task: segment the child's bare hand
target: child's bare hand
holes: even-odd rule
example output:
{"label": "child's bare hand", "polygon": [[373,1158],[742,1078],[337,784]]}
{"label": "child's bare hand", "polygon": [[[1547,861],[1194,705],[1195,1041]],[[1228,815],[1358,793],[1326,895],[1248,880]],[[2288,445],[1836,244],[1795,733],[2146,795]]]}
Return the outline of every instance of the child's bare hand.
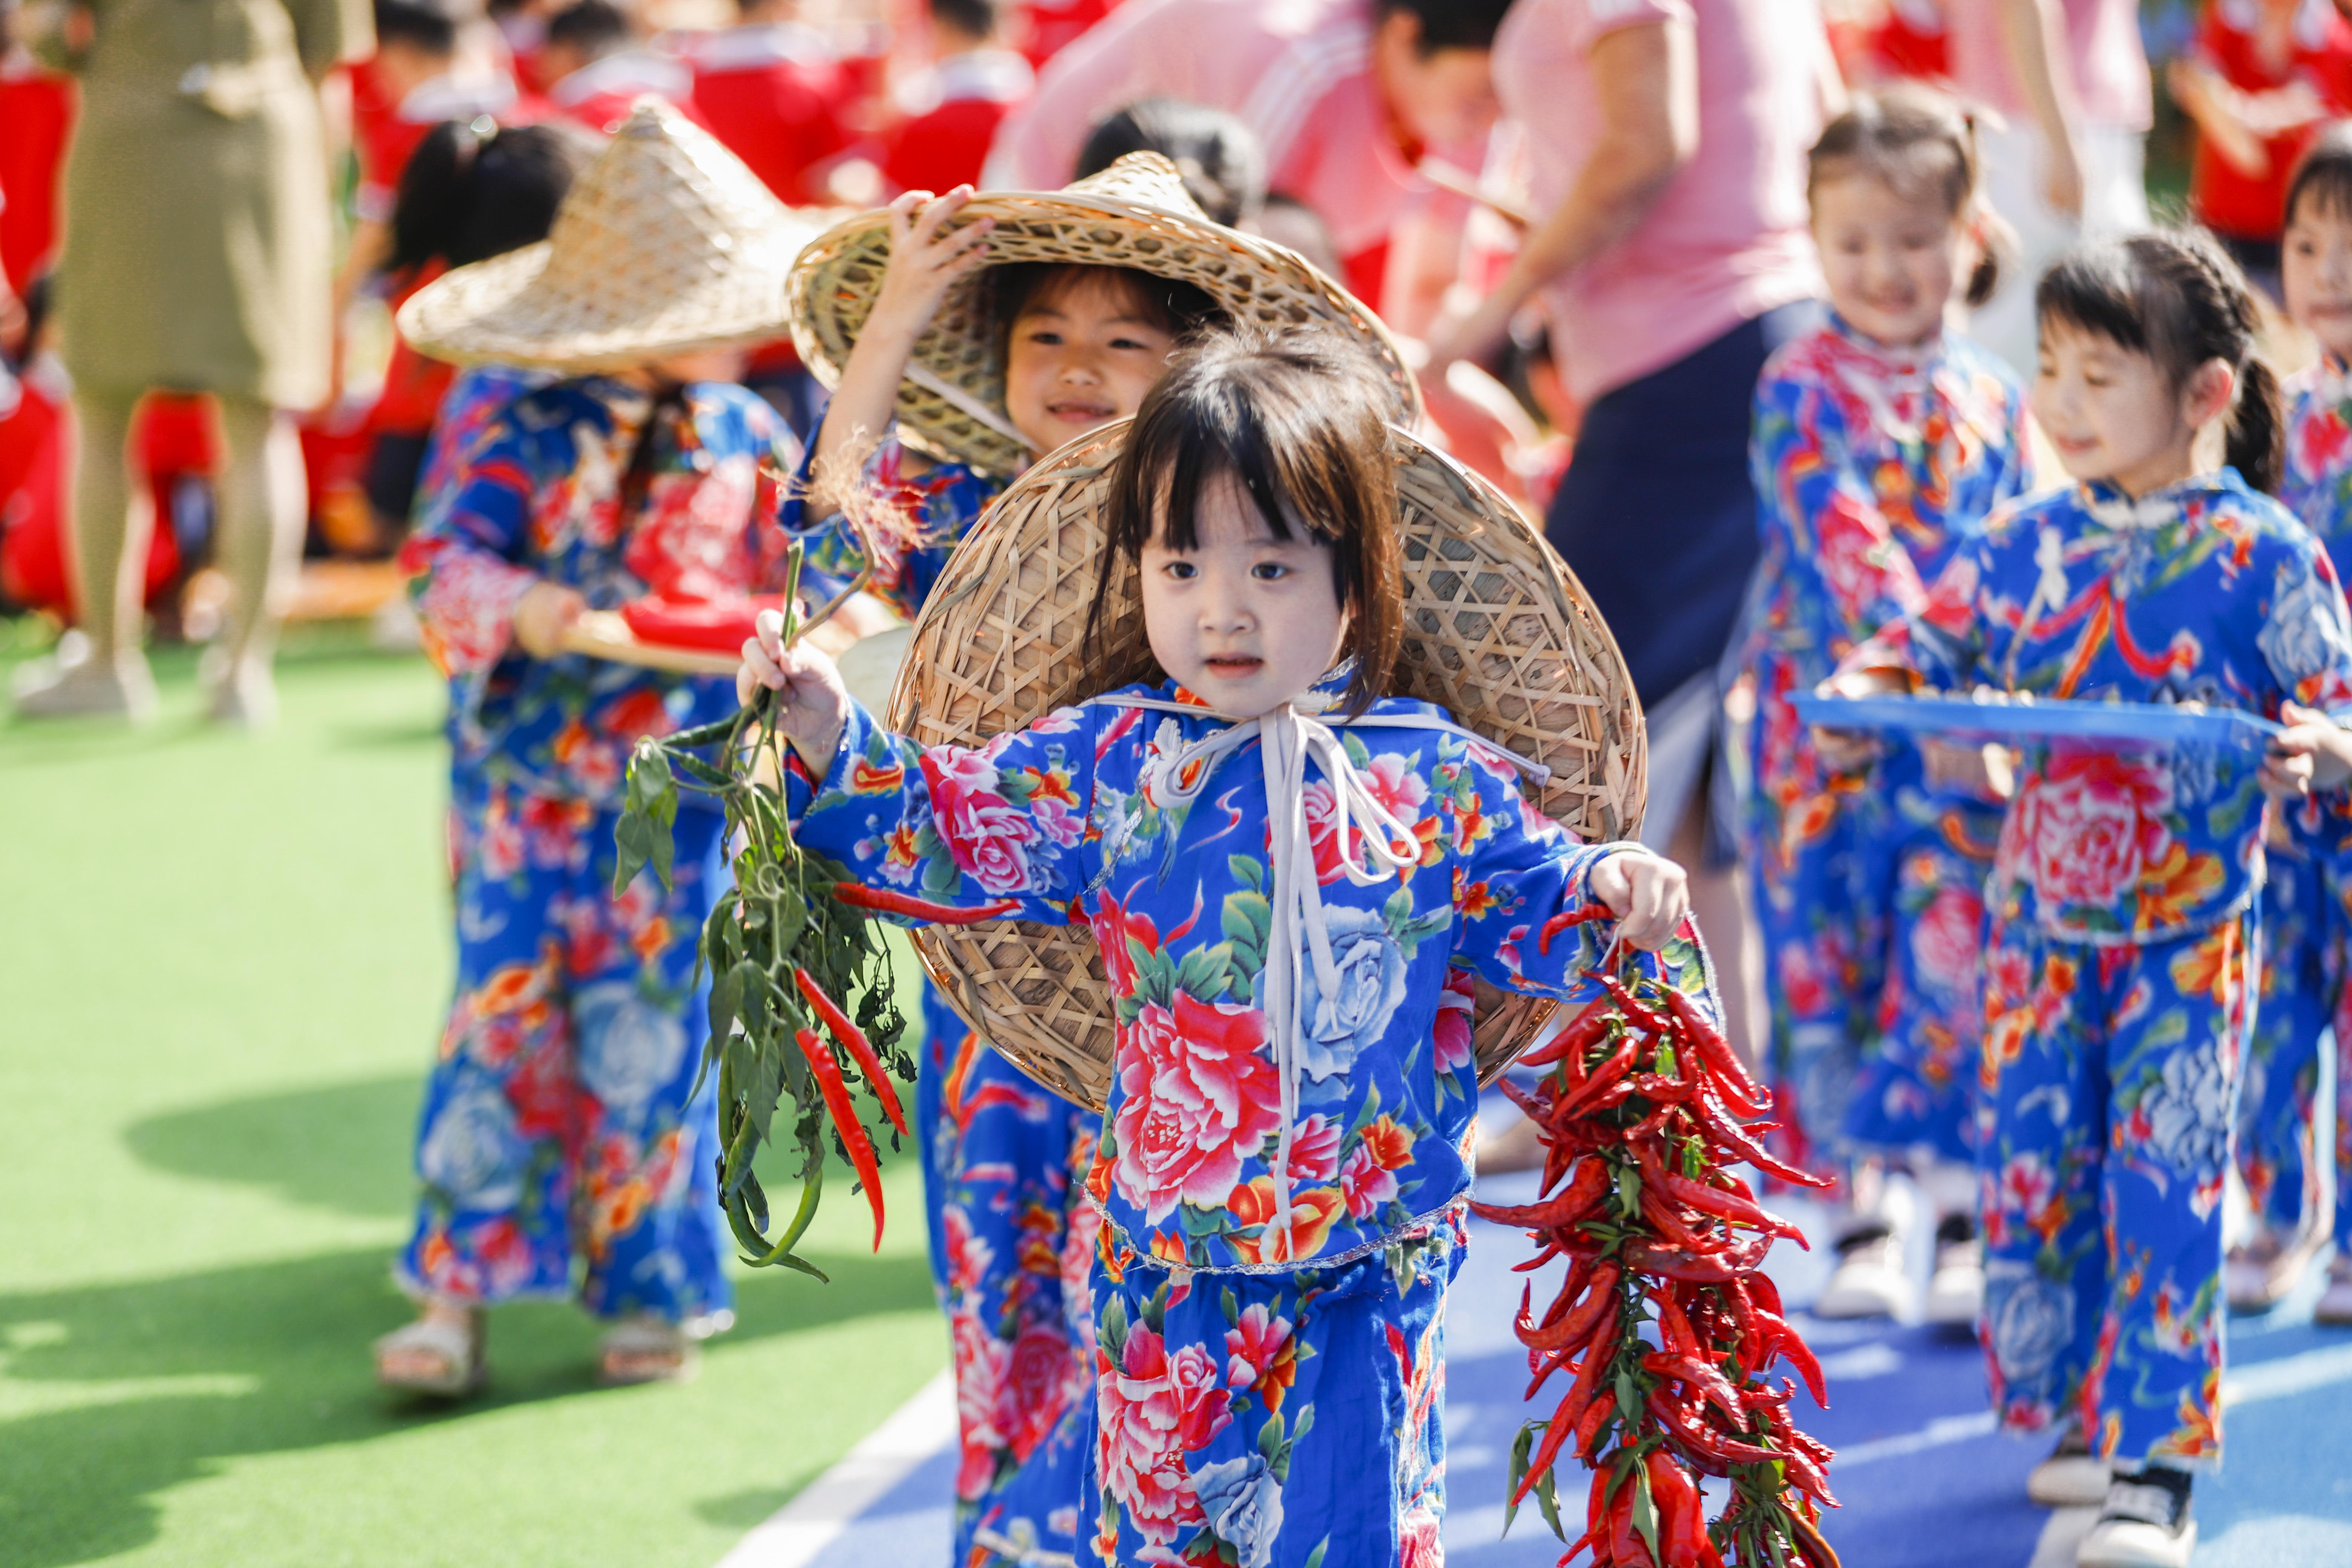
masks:
{"label": "child's bare hand", "polygon": [[852,700],[831,658],[802,642],[787,648],[782,643],[783,616],[770,609],[756,616],[756,635],[743,644],[743,664],[737,676],[738,699],[748,707],[763,688],[783,693],[778,719],[780,728],[807,766],[821,776],[829,771],[840,746]]}
{"label": "child's bare hand", "polygon": [[962,185],[935,198],[928,192],[905,192],[889,207],[890,257],[866,331],[903,335],[910,342],[926,329],[950,284],[986,261],[986,239],[994,223],[986,217],[949,232],[946,226],[973,197],[971,186]]}
{"label": "child's bare hand", "polygon": [[2314,789],[2334,789],[2352,778],[2352,734],[2322,712],[2290,702],[2283,705],[2282,716],[2289,728],[2271,742],[2268,755],[2260,775],[2262,786],[2273,798],[2292,799],[2306,795]]}
{"label": "child's bare hand", "polygon": [[[1866,771],[1881,755],[1881,744],[1866,731],[1814,725],[1810,731],[1815,752],[1824,768],[1834,773],[1855,773]],[[1901,677],[1890,670],[1864,669],[1840,673],[1818,684],[1814,694],[1824,697],[1864,698],[1901,692],[1906,689]]]}
{"label": "child's bare hand", "polygon": [[516,603],[512,620],[514,642],[532,658],[541,659],[552,658],[561,653],[564,635],[586,610],[586,601],[578,591],[544,580],[527,589]]}
{"label": "child's bare hand", "polygon": [[1602,859],[1589,875],[1591,895],[1608,906],[1620,921],[1619,935],[1630,945],[1653,952],[1664,946],[1690,911],[1686,872],[1678,865],[1643,849],[1618,851]]}

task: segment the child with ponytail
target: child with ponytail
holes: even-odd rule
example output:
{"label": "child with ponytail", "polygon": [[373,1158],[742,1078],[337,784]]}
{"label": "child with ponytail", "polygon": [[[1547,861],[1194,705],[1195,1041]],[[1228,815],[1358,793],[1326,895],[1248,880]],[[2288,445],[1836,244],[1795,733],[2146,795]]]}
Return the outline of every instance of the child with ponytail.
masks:
{"label": "child with ponytail", "polygon": [[[2259,491],[2278,483],[2281,428],[2277,383],[2253,352],[2260,317],[2243,276],[2208,234],[2157,232],[2076,250],[2039,283],[2040,358],[2032,406],[2076,485],[2009,508],[1959,545],[1924,605],[1848,657],[1828,689],[1843,695],[1989,687],[2049,698],[2233,708],[2285,721],[2266,759],[2202,742],[2037,741],[2026,745],[1990,881],[1977,1142],[1988,1274],[1983,1337],[1995,1405],[2008,1429],[2061,1428],[2062,1443],[2031,1483],[2040,1501],[2077,1500],[2105,1482],[2099,1520],[2077,1550],[2084,1568],[2186,1568],[2195,1542],[2190,1472],[2221,1458],[2222,1206],[2236,1082],[2248,1025],[2267,795],[2293,796],[2352,777],[2352,619],[2327,555],[2286,510]],[[1861,750],[1850,738],[1821,731],[1816,741],[1843,763]]]}
{"label": "child with ponytail", "polygon": [[1915,609],[1958,540],[2029,485],[2022,393],[1999,360],[1946,328],[1950,305],[1987,298],[1999,279],[1980,197],[1973,127],[1953,101],[1925,89],[1865,93],[1827,127],[1810,154],[1809,195],[1832,311],[1824,325],[1777,352],[1759,382],[1751,448],[1763,548],[1745,659],[1757,689],[1748,745],[1755,780],[1745,815],[1747,860],[1765,953],[1775,1100],[1793,1159],[1848,1179],[1848,1206],[1833,1238],[1840,1264],[1813,1310],[1835,1318],[1898,1315],[1914,1295],[1904,1264],[1908,1194],[1884,1187],[1874,1155],[1906,1161],[1937,1208],[1940,1251],[1929,1316],[1972,1322],[1981,1297],[1967,1134],[1967,1057],[1976,1043],[1978,891],[2002,813],[1978,759],[1953,747],[1891,746],[1871,780],[1827,775],[1790,704],[1884,623]]}

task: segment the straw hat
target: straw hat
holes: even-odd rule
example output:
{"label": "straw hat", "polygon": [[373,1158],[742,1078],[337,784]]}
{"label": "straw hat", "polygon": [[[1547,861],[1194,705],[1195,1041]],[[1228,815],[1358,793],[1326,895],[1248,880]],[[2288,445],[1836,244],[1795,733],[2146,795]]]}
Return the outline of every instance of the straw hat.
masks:
{"label": "straw hat", "polygon": [[[1327,324],[1354,338],[1381,363],[1397,395],[1392,418],[1409,424],[1420,415],[1419,390],[1396,344],[1372,311],[1293,251],[1213,223],[1192,198],[1174,165],[1158,153],[1137,152],[1056,193],[993,192],[978,195],[958,215],[957,226],[986,217],[996,224],[986,244],[991,265],[1033,262],[1120,267],[1189,283],[1206,292],[1237,324],[1284,325]],[[1035,456],[1005,416],[1002,350],[983,268],[957,279],[915,348],[896,401],[901,437],[920,451],[999,474],[1013,474]],[[879,210],[861,215],[821,235],[802,252],[790,283],[793,338],[804,363],[829,387],[835,386],[877,294],[889,256],[888,214]]]}
{"label": "straw hat", "polygon": [[780,203],[733,153],[665,102],[644,97],[602,152],[578,177],[559,209],[548,240],[453,270],[418,291],[398,312],[398,330],[420,352],[461,364],[495,362],[575,372],[620,368],[659,357],[782,335],[785,283],[793,256],[814,228]]}
{"label": "straw hat", "polygon": [[[1645,794],[1645,743],[1641,710],[1617,645],[1580,585],[1513,505],[1484,479],[1403,432],[1395,432],[1404,601],[1403,635],[1392,690],[1442,706],[1462,725],[1550,770],[1549,780],[1523,782],[1533,803],[1591,841],[1622,839],[1637,834]],[[1101,550],[1109,466],[1126,437],[1124,420],[1066,446],[1013,484],[954,552],[918,621],[888,707],[888,726],[926,744],[971,744],[1154,672],[1133,574],[1107,606],[1101,658],[1087,658],[1083,640]],[[1091,934],[1076,928],[992,922],[915,931],[914,944],[943,994],[966,1022],[1037,1080],[1083,1105],[1105,1106],[1114,1047],[1114,1015],[1101,959]],[[1480,984],[1473,1031],[1482,1079],[1494,1078],[1523,1048],[1554,1005]]]}

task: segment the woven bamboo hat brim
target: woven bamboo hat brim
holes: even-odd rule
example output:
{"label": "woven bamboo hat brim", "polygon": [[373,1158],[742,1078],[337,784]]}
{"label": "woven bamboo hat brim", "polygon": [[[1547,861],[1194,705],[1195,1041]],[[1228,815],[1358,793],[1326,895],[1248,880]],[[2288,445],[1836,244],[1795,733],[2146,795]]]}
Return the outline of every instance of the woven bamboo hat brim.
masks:
{"label": "woven bamboo hat brim", "polygon": [[[1189,283],[1206,292],[1237,325],[1328,325],[1356,340],[1377,362],[1396,394],[1391,418],[1411,424],[1421,413],[1418,388],[1394,341],[1372,311],[1292,250],[1213,223],[1188,194],[1174,165],[1156,153],[1137,153],[1055,193],[994,192],[979,195],[957,216],[956,227],[987,217],[996,224],[986,243],[990,264],[956,280],[913,353],[895,405],[902,438],[920,451],[1000,475],[1013,474],[1036,456],[1005,416],[1002,349],[992,310],[989,274],[996,265],[1034,262],[1124,268]],[[880,287],[891,247],[887,212],[875,210],[818,236],[801,254],[791,281],[793,338],[804,363],[829,387],[835,387]]]}
{"label": "woven bamboo hat brim", "polygon": [[[1487,482],[1408,435],[1395,432],[1405,612],[1393,692],[1441,705],[1462,725],[1550,770],[1548,782],[1523,781],[1540,810],[1595,842],[1635,836],[1645,795],[1645,740],[1640,708],[1620,651],[1585,592],[1517,510]],[[1101,551],[1109,467],[1128,432],[1124,420],[1062,448],[1012,486],[954,552],[919,616],[888,707],[889,727],[926,744],[972,744],[1154,672],[1133,571],[1107,607],[1101,658],[1087,657],[1084,637]],[[914,944],[946,998],[970,1026],[1042,1084],[1091,1108],[1105,1107],[1114,1050],[1114,1013],[1099,952],[1088,931],[1015,921],[917,930]],[[1473,1031],[1482,1081],[1496,1076],[1525,1047],[1554,1005],[1480,984]]]}
{"label": "woven bamboo hat brim", "polygon": [[398,330],[419,352],[457,363],[504,363],[576,373],[621,368],[656,358],[784,335],[786,284],[794,255],[816,227],[782,205],[731,152],[661,100],[646,97],[577,179],[559,208],[548,240],[453,270],[420,289],[398,312]]}

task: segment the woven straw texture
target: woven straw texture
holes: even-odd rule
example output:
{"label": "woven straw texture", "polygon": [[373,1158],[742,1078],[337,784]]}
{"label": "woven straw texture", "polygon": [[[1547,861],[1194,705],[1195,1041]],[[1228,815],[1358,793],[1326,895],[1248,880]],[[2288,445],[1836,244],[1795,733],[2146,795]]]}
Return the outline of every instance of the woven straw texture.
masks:
{"label": "woven straw texture", "polygon": [[[1027,262],[1081,264],[1129,268],[1193,284],[1213,298],[1237,324],[1331,326],[1348,334],[1376,358],[1397,395],[1391,418],[1410,425],[1420,413],[1419,391],[1394,342],[1372,312],[1294,251],[1212,223],[1188,195],[1174,166],[1158,153],[1137,153],[1058,193],[988,193],[974,198],[958,216],[958,228],[986,216],[997,226],[985,244],[991,263],[956,280],[918,344],[896,401],[901,437],[919,450],[999,475],[1015,474],[1035,456],[1003,419],[1003,364],[992,307],[990,271],[995,265]],[[887,213],[877,211],[852,219],[818,237],[801,254],[790,284],[793,336],[803,360],[828,387],[835,387],[880,287],[891,247]]]}
{"label": "woven straw texture", "polygon": [[[1405,601],[1404,631],[1394,691],[1441,705],[1463,725],[1551,770],[1549,783],[1526,784],[1543,812],[1597,842],[1637,834],[1645,789],[1645,742],[1640,710],[1616,644],[1578,583],[1509,502],[1482,479],[1401,431],[1397,436]],[[1063,448],[1013,486],[956,551],[919,619],[887,710],[890,728],[927,744],[974,744],[1055,710],[1154,674],[1133,574],[1108,609],[1101,660],[1081,653],[1100,551],[1108,471],[1128,428],[1124,421]],[[943,993],[965,1021],[1040,1082],[1085,1106],[1105,1107],[1114,1048],[1113,1011],[1096,941],[1084,928],[990,922],[915,931],[915,946]],[[1474,1028],[1482,1080],[1492,1079],[1525,1046],[1554,1005],[1507,994],[1481,984]]]}
{"label": "woven straw texture", "polygon": [[783,335],[786,284],[793,257],[816,226],[782,205],[732,153],[663,102],[646,98],[576,181],[561,206],[547,241],[453,270],[417,292],[398,313],[398,330],[420,352],[461,364],[497,362],[576,372],[622,368],[658,357]]}

